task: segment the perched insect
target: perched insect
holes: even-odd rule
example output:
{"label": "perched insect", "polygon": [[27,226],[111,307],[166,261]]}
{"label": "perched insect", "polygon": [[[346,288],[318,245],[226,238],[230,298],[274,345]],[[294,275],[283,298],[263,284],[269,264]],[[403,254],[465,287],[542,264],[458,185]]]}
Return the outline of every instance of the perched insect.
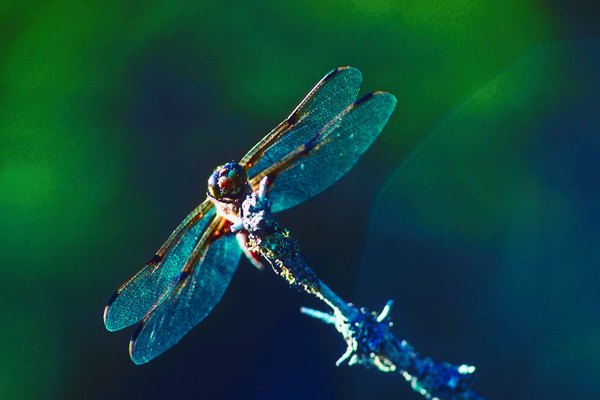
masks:
{"label": "perched insect", "polygon": [[208,180],[207,198],[188,215],[146,265],[140,271],[121,286],[108,302],[104,312],[104,322],[108,330],[115,331],[140,322],[130,341],[130,354],[134,363],[141,364],[151,360],[177,343],[187,332],[204,319],[221,298],[233,275],[243,251],[256,266],[262,266],[262,257],[247,246],[250,235],[242,223],[244,201],[259,192],[263,198],[268,193],[272,211],[276,212],[295,206],[325,190],[348,172],[379,134],[387,122],[396,104],[395,96],[384,92],[374,92],[356,100],[362,78],[359,70],[349,67],[340,67],[327,74],[308,94],[290,115],[251,149],[238,163],[229,163],[216,168]]}

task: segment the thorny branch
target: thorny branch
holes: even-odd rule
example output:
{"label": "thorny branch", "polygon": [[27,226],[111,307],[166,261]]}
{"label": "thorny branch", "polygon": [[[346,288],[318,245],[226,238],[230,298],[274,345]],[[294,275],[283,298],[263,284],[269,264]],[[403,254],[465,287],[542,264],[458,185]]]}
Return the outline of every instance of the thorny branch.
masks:
{"label": "thorny branch", "polygon": [[251,251],[259,253],[272,267],[275,272],[286,280],[293,286],[300,288],[322,300],[333,310],[331,314],[307,308],[300,309],[305,314],[335,326],[336,330],[342,335],[347,345],[346,351],[337,362],[338,366],[346,362],[350,365],[360,365],[377,369],[383,372],[399,372],[411,385],[413,389],[427,398],[434,399],[469,400],[482,399],[472,389],[475,367],[463,364],[458,366],[444,362],[437,362],[428,357],[422,359],[408,342],[396,338],[390,330],[392,323],[389,316],[392,303],[390,299],[379,314],[353,305],[344,301],[316,276],[300,252],[298,242],[290,235],[289,231],[276,222],[270,210],[271,204],[266,195],[267,182],[265,177],[261,183],[259,190],[248,197],[242,204],[242,222],[232,227],[233,231],[247,230],[249,238],[248,246]]}

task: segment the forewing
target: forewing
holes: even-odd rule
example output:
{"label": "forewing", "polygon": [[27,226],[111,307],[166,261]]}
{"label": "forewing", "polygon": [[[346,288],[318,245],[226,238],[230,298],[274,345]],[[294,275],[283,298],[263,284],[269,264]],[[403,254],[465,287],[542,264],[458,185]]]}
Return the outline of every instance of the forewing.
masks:
{"label": "forewing", "polygon": [[138,322],[149,312],[160,303],[160,299],[174,287],[182,269],[196,245],[213,219],[217,217],[211,202],[207,200],[189,214],[186,218],[173,233],[150,262],[135,275],[122,285],[109,301],[104,311],[104,320],[106,328],[111,331],[119,330]]}
{"label": "forewing", "polygon": [[174,345],[190,330],[204,319],[221,298],[225,291],[237,266],[242,251],[237,242],[235,235],[225,235],[211,243],[207,242],[205,252],[198,262],[187,276],[180,280],[176,288],[165,301],[142,321],[134,333],[130,343],[130,354],[133,361],[137,364],[146,363]]}
{"label": "forewing", "polygon": [[381,132],[395,108],[396,100],[394,96],[385,92],[374,92],[363,97],[350,105],[294,150],[284,156],[272,166],[254,177],[253,185],[265,175],[269,175],[272,182],[268,196],[273,203],[272,211],[277,212],[294,206],[320,193],[332,185],[350,170]]}
{"label": "forewing", "polygon": [[356,99],[362,80],[360,71],[351,67],[340,67],[330,72],[319,82],[296,108],[289,117],[262,140],[244,157],[240,163],[251,167],[248,174],[250,178],[280,161],[284,157],[309,139]]}

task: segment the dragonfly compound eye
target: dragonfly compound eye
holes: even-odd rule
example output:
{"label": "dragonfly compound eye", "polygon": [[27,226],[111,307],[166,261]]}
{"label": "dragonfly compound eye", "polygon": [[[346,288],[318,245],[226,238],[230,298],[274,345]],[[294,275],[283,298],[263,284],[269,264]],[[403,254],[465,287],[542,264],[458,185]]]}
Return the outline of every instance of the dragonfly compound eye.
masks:
{"label": "dragonfly compound eye", "polygon": [[215,199],[226,202],[232,202],[240,199],[244,194],[247,181],[247,175],[245,169],[238,164],[232,162],[216,168],[208,180],[208,194]]}

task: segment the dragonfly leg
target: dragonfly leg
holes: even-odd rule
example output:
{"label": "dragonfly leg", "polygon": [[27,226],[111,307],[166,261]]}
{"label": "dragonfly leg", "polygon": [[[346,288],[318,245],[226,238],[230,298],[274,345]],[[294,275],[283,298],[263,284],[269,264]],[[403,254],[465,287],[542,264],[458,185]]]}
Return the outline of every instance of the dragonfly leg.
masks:
{"label": "dragonfly leg", "polygon": [[233,233],[237,233],[243,230],[244,229],[244,225],[242,221],[243,220],[241,220],[236,223],[231,225],[230,228],[231,232]]}
{"label": "dragonfly leg", "polygon": [[267,200],[267,199],[266,195],[269,182],[268,181],[268,176],[264,176],[261,180],[259,185],[258,192],[258,196],[260,200]]}

